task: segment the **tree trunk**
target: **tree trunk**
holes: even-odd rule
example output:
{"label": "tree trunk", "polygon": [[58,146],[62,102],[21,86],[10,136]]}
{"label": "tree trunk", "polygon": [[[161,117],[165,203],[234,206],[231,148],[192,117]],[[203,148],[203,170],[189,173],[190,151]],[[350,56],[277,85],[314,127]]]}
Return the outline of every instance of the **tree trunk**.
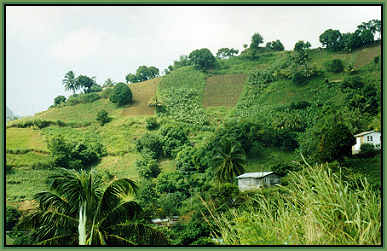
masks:
{"label": "tree trunk", "polygon": [[79,212],[79,223],[78,227],[79,239],[79,245],[86,245],[86,223],[87,219],[86,212],[86,202],[83,202],[80,207]]}

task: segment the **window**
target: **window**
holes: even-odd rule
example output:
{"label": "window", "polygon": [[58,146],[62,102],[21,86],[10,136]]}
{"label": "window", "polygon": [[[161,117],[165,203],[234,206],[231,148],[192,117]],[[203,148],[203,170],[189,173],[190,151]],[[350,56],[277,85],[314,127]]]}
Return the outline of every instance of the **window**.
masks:
{"label": "window", "polygon": [[370,141],[368,142],[373,141],[373,137],[371,136],[367,136],[367,141]]}

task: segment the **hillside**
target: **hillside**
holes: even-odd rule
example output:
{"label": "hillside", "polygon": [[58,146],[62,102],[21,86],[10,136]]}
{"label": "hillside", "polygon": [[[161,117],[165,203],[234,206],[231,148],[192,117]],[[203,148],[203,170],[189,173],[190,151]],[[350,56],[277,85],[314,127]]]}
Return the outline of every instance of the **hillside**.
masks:
{"label": "hillside", "polygon": [[[95,93],[100,96],[93,102],[54,106],[27,119],[20,119],[7,124],[6,135],[6,165],[8,169],[6,179],[6,203],[24,211],[34,208],[33,198],[36,193],[48,189],[47,178],[56,172],[56,168],[50,167],[51,156],[48,144],[52,138],[60,135],[69,141],[99,142],[107,152],[91,166],[111,179],[131,178],[148,189],[158,189],[165,192],[159,195],[165,201],[180,201],[187,207],[177,210],[178,204],[168,205],[161,204],[155,209],[145,203],[160,198],[148,198],[143,194],[138,200],[147,206],[146,210],[160,213],[158,217],[177,214],[187,216],[193,214],[192,199],[199,203],[199,191],[211,188],[207,183],[213,181],[214,175],[211,170],[211,154],[215,154],[211,148],[221,139],[240,145],[247,158],[245,172],[289,170],[303,162],[300,153],[312,164],[315,160],[312,145],[317,129],[327,128],[326,124],[320,125],[323,116],[328,121],[330,114],[337,112],[352,135],[365,131],[380,128],[381,68],[374,61],[376,56],[382,56],[379,44],[348,53],[314,49],[310,51],[310,61],[311,77],[304,84],[295,84],[290,75],[293,71],[291,51],[277,51],[262,52],[257,59],[248,60],[240,56],[219,60],[219,66],[204,73],[191,66],[184,66],[158,78],[128,85],[133,94],[133,103],[122,107],[112,104],[104,94],[106,90]],[[369,159],[347,158],[346,162],[328,161],[333,166],[347,165],[345,170],[348,180],[358,176],[366,177],[373,186],[379,187],[381,160],[378,155]],[[144,181],[138,167],[141,161],[147,166],[157,166],[162,170],[156,179],[148,179],[149,184]],[[341,59],[345,69],[338,73],[327,71],[327,64],[335,59]],[[103,109],[110,115],[111,121],[102,126],[96,121],[97,113]],[[352,90],[342,87],[354,77],[359,77],[363,87]],[[49,121],[48,125],[41,128],[34,124],[21,128],[23,123],[34,120]],[[148,129],[150,118],[155,118],[158,125],[155,129]],[[160,104],[159,108],[148,105],[156,99]],[[207,184],[207,188],[197,188],[192,192],[191,186],[198,186]],[[179,174],[176,170],[189,174],[190,179]],[[363,96],[355,101],[356,93]],[[158,142],[149,142],[157,137]],[[153,160],[146,159],[153,154]],[[371,110],[376,101],[377,107]],[[183,185],[188,179],[189,185]]]}

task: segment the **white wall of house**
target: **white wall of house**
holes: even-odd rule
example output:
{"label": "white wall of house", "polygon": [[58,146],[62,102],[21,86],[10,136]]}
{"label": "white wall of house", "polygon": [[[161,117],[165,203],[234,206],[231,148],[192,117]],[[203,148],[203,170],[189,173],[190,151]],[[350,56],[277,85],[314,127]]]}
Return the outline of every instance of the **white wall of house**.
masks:
{"label": "white wall of house", "polygon": [[356,144],[352,146],[352,150],[353,154],[360,152],[360,149],[361,145],[366,143],[375,145],[375,146],[380,148],[381,144],[381,133],[379,132],[371,132],[371,133],[356,137]]}
{"label": "white wall of house", "polygon": [[261,187],[265,185],[272,185],[279,184],[280,182],[280,177],[276,174],[273,173],[264,177],[258,178],[248,177],[250,178],[242,178],[238,179],[238,186],[241,192],[242,191],[253,190]]}

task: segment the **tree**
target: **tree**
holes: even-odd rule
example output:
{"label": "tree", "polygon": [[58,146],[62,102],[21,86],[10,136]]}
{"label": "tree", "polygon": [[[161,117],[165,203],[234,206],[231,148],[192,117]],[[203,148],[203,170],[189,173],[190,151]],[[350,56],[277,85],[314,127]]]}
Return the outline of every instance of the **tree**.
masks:
{"label": "tree", "polygon": [[113,87],[115,84],[109,77],[104,83],[102,87],[105,87],[103,88],[108,87]]}
{"label": "tree", "polygon": [[237,55],[239,52],[240,51],[232,48],[231,49],[227,48],[221,48],[221,50],[220,48],[216,54],[216,57],[221,58],[227,58]]}
{"label": "tree", "polygon": [[325,120],[317,124],[316,127],[319,129],[315,131],[315,136],[317,140],[317,144],[315,150],[315,157],[319,160],[323,162],[327,161],[328,162],[339,159],[341,159],[345,156],[350,156],[352,153],[352,147],[356,142],[355,138],[344,122],[339,114],[334,113],[328,116]]}
{"label": "tree", "polygon": [[111,95],[109,99],[112,103],[116,103],[118,106],[122,106],[128,104],[130,104],[132,101],[132,93],[129,87],[124,83],[120,83],[116,84]]}
{"label": "tree", "polygon": [[220,142],[216,149],[216,153],[213,160],[215,164],[216,171],[215,172],[216,177],[219,182],[232,182],[233,178],[243,173],[244,171],[244,166],[246,162],[246,157],[245,152],[239,142],[224,138]]}
{"label": "tree", "polygon": [[88,93],[90,89],[95,82],[92,78],[89,77],[84,75],[81,75],[76,78],[76,80],[77,86],[82,87],[84,91],[84,93]]}
{"label": "tree", "polygon": [[159,69],[153,66],[149,66],[151,67],[148,67],[148,79],[152,79],[158,77],[159,75]]}
{"label": "tree", "polygon": [[103,126],[107,123],[111,121],[111,119],[108,115],[108,113],[104,110],[100,110],[97,114],[97,119],[96,117],[97,123],[98,121],[101,126]]}
{"label": "tree", "polygon": [[251,49],[258,49],[260,44],[264,43],[262,42],[264,41],[262,36],[258,33],[254,33],[254,36],[253,34],[250,46]]}
{"label": "tree", "polygon": [[105,188],[102,178],[95,172],[68,170],[61,170],[61,172],[50,177],[50,191],[40,192],[34,196],[39,205],[38,210],[26,218],[24,224],[32,227],[31,238],[35,244],[68,245],[110,245],[167,244],[167,240],[162,233],[149,226],[141,217],[142,210],[136,202],[131,199],[138,189],[135,182],[126,178],[113,180]]}
{"label": "tree", "polygon": [[341,38],[342,40],[342,35],[339,30],[335,30],[329,29],[327,30],[319,36],[319,39],[322,45],[326,47],[328,49],[334,51],[338,51],[342,49],[342,45]]}
{"label": "tree", "polygon": [[64,96],[57,96],[54,100],[54,105],[58,105],[62,103],[65,103],[66,99],[66,97]]}
{"label": "tree", "polygon": [[78,83],[75,78],[75,73],[74,75],[73,71],[70,71],[66,73],[64,79],[63,78],[63,83],[66,91],[67,90],[72,90],[74,94],[75,92],[75,91],[79,89],[80,85],[79,87]]}
{"label": "tree", "polygon": [[205,71],[209,69],[210,68],[215,66],[216,60],[215,58],[209,49],[205,48],[201,48],[203,49],[199,49],[192,51],[189,55],[189,59],[192,63],[196,69]]}
{"label": "tree", "polygon": [[284,46],[283,45],[280,41],[281,40],[275,40],[277,41],[268,42],[266,45],[267,48],[277,51],[282,51],[284,50]]}
{"label": "tree", "polygon": [[125,80],[126,78],[126,83],[133,83],[140,82],[140,81],[135,74],[133,74],[129,73],[131,74],[126,75]]}

